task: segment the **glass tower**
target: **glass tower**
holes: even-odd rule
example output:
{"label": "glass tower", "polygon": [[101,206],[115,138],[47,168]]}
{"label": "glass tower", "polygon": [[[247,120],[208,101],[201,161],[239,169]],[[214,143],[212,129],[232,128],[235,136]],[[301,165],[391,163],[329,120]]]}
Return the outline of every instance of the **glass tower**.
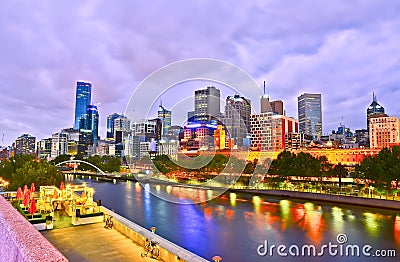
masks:
{"label": "glass tower", "polygon": [[305,93],[298,97],[298,108],[299,130],[300,132],[305,134],[312,135],[314,140],[318,140],[322,134],[322,113],[321,94],[311,94]]}
{"label": "glass tower", "polygon": [[96,144],[98,140],[98,131],[99,119],[99,115],[97,107],[93,105],[88,105],[87,110],[87,126],[89,131],[90,129],[92,133],[92,137],[91,142],[94,144]]}
{"label": "glass tower", "polygon": [[92,84],[90,83],[78,81],[77,83],[76,96],[75,116],[74,129],[78,130],[80,126],[80,119],[86,117],[84,116],[87,112],[88,107],[91,103],[91,92]]}
{"label": "glass tower", "polygon": [[160,102],[160,103],[158,111],[158,118],[161,119],[162,123],[162,134],[163,136],[168,134],[168,130],[171,126],[171,111],[164,108],[161,101]]}

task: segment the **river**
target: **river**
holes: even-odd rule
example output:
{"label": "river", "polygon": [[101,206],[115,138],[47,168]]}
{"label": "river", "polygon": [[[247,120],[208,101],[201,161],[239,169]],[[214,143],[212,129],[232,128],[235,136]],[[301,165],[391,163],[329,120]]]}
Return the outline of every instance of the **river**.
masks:
{"label": "river", "polygon": [[[77,183],[85,182],[95,189],[95,199],[101,199],[103,205],[145,228],[156,227],[156,233],[177,244],[209,260],[215,255],[221,256],[224,261],[338,261],[396,261],[394,257],[377,259],[376,254],[391,253],[386,249],[395,250],[397,257],[400,257],[400,212],[386,210],[325,203],[246,194],[225,193],[208,202],[200,202],[211,194],[218,195],[217,191],[151,184],[143,185],[128,181],[101,182],[94,179],[73,178],[70,182]],[[171,196],[186,204],[169,202],[162,199]],[[312,247],[317,248],[314,256]],[[278,245],[283,245],[278,253]]]}

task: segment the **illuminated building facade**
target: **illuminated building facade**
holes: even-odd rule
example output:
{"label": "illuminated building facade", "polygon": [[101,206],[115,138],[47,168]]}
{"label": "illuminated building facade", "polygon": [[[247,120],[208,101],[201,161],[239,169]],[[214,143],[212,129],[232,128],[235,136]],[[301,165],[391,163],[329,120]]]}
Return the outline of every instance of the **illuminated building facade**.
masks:
{"label": "illuminated building facade", "polygon": [[321,94],[313,94],[305,93],[298,97],[298,112],[299,130],[300,132],[308,135],[312,135],[314,140],[318,140],[322,134],[322,111]]}
{"label": "illuminated building facade", "polygon": [[244,146],[244,139],[250,135],[250,125],[251,105],[251,101],[245,98],[238,95],[228,96],[226,100],[225,113],[224,123],[231,139],[233,139],[235,144],[240,148]]}
{"label": "illuminated building facade", "polygon": [[77,130],[80,128],[80,121],[83,116],[87,113],[87,108],[91,103],[91,94],[92,84],[87,82],[79,81],[77,82],[76,95],[75,116],[74,129]]}
{"label": "illuminated building facade", "polygon": [[384,147],[389,147],[394,145],[398,145],[400,142],[400,124],[399,119],[395,116],[371,116],[369,120],[369,127],[370,131],[369,133],[370,143],[370,147],[373,148],[380,149]]}
{"label": "illuminated building facade", "polygon": [[250,119],[250,123],[251,129],[250,128],[251,140],[251,150],[270,151],[278,151],[286,149],[286,147],[292,144],[294,142],[287,142],[287,138],[292,138],[288,135],[298,133],[298,122],[293,118],[287,116],[281,115],[275,115],[271,112],[267,112],[269,113],[264,113],[252,115]]}
{"label": "illuminated building facade", "polygon": [[14,155],[21,154],[36,154],[35,145],[36,147],[36,138],[28,134],[24,134],[22,135],[16,139],[12,146],[13,147]]}
{"label": "illuminated building facade", "polygon": [[41,159],[45,159],[49,157],[50,157],[51,153],[52,143],[52,139],[50,138],[45,138],[47,139],[43,139],[38,142],[37,143],[37,157],[39,157]]}
{"label": "illuminated building facade", "polygon": [[180,141],[180,149],[183,151],[192,151],[205,150],[214,149],[214,142],[213,135],[218,126],[215,120],[208,122],[202,122],[204,121],[196,122],[192,122],[185,126],[184,125],[183,137]]}

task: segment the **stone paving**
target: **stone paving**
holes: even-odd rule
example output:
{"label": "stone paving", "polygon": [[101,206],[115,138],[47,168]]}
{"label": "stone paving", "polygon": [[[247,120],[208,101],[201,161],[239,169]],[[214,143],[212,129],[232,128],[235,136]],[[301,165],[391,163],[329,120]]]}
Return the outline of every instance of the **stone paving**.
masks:
{"label": "stone paving", "polygon": [[42,231],[41,232],[70,262],[93,261],[154,261],[156,260],[146,257],[142,257],[140,254],[144,252],[144,248],[138,245],[114,229],[104,229],[104,223],[96,223],[87,225],[69,227],[65,228]]}

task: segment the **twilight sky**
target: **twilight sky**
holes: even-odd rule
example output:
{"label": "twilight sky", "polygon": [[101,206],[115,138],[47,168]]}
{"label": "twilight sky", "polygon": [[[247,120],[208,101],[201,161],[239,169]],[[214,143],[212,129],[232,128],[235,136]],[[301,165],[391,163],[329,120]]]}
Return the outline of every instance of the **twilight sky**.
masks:
{"label": "twilight sky", "polygon": [[[251,75],[261,86],[265,79],[268,84],[267,92],[272,100],[281,99],[288,115],[297,117],[297,96],[305,92],[322,93],[324,133],[328,133],[341,122],[353,129],[366,128],[365,112],[372,99],[372,92],[376,93],[379,102],[389,115],[400,115],[400,2],[391,0],[363,1],[287,1],[283,0],[269,1],[154,1],[150,4],[145,1],[5,1],[1,2],[0,16],[0,138],[4,135],[4,140],[0,145],[10,145],[15,138],[24,133],[30,133],[40,139],[48,137],[64,128],[73,127],[76,80],[86,80],[93,83],[92,102],[98,105],[100,113],[100,136],[105,137],[106,116],[115,112],[123,113],[134,88],[152,72],[170,63],[189,58],[208,58],[219,59],[236,65]],[[176,102],[164,96],[163,103],[167,108],[173,108]],[[173,113],[173,122],[180,124],[185,114]],[[252,99],[254,107],[259,110],[259,99],[252,93],[247,95]],[[191,98],[185,101],[193,105]],[[200,81],[198,88],[204,87]],[[224,96],[232,94],[223,92]]]}

